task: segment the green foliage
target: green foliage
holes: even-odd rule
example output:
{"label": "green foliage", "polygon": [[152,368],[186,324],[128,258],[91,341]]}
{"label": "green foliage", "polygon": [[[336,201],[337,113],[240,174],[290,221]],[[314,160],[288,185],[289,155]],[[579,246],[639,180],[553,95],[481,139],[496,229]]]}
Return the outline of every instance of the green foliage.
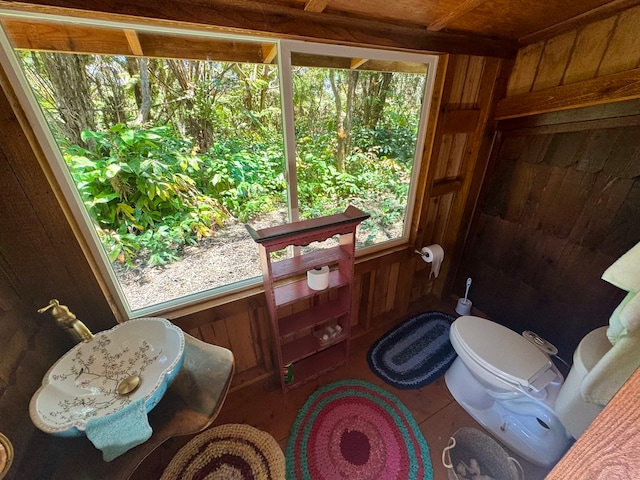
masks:
{"label": "green foliage", "polygon": [[227,141],[216,142],[204,158],[202,171],[198,178],[199,185],[222,203],[240,221],[245,222],[261,213],[271,211],[283,203],[286,196],[286,184],[284,176],[283,155],[282,149],[278,144],[268,145],[256,144],[249,148],[244,146],[236,139],[227,139]]}
{"label": "green foliage", "polygon": [[189,142],[175,138],[167,127],[154,127],[147,129],[131,129],[119,124],[104,132],[83,131],[83,139],[95,146],[90,150],[75,146],[67,148],[65,157],[81,197],[96,224],[111,259],[130,262],[135,255],[142,253],[148,256],[148,262],[152,264],[164,264],[176,258],[176,249],[211,234],[213,225],[221,223],[228,213],[217,200],[198,189],[194,180],[203,160],[191,153]]}
{"label": "green foliage", "polygon": [[395,124],[391,123],[375,129],[357,129],[354,133],[354,142],[365,150],[377,148],[377,153],[381,156],[396,159],[398,162],[409,165],[413,163],[415,151],[417,128],[408,128]]}
{"label": "green foliage", "polygon": [[[60,101],[38,52],[21,53],[21,59],[38,99],[47,116],[82,199],[87,208],[111,260],[131,264],[135,259],[161,265],[178,259],[181,248],[212,234],[231,217],[244,222],[286,205],[286,187],[278,67],[260,64],[157,59],[144,62],[140,59],[91,55],[73,74],[86,74],[92,105],[87,118],[94,116],[91,129],[70,136],[64,124],[69,112]],[[371,244],[380,230],[392,229],[404,219],[425,77],[405,73],[361,72],[356,76],[349,70],[334,70],[334,86],[329,79],[329,69],[297,66],[293,70],[298,198],[303,219],[334,213],[352,204],[372,214],[360,228],[368,233]],[[141,116],[143,71],[149,112]],[[338,160],[338,134],[343,149]]]}

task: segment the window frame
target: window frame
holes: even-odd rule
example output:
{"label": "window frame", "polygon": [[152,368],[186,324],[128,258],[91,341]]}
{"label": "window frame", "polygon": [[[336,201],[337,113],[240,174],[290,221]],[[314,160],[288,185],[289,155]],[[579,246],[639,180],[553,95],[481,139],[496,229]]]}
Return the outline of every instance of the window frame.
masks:
{"label": "window frame", "polygon": [[[296,156],[296,147],[291,56],[295,53],[420,63],[428,65],[409,189],[402,237],[357,250],[357,256],[388,251],[408,243],[416,204],[417,182],[420,173],[438,64],[438,55],[301,41],[255,35],[226,34],[197,28],[169,27],[154,24],[68,17],[64,16],[5,10],[0,7],[0,18],[6,17],[35,21],[39,20],[158,33],[256,43],[268,43],[276,46],[279,75],[285,161],[285,173],[287,178],[289,221],[299,220],[297,193]],[[76,235],[95,269],[105,294],[122,319],[162,314],[171,311],[198,311],[229,298],[237,299],[260,291],[262,279],[259,275],[227,285],[191,294],[138,309],[131,308],[81,198],[55,139],[22,70],[12,44],[4,28],[0,28],[0,61],[13,88],[30,126],[34,133],[34,137],[53,176],[49,182],[59,187],[58,198]]]}

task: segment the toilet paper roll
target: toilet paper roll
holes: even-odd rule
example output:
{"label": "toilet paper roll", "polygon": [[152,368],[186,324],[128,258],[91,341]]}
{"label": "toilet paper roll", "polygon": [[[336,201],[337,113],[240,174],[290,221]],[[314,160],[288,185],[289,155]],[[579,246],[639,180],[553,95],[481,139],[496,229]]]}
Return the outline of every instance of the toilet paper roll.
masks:
{"label": "toilet paper roll", "polygon": [[322,266],[314,269],[307,272],[307,282],[310,289],[317,290],[323,290],[327,288],[329,284],[329,274],[330,270],[328,266]]}
{"label": "toilet paper roll", "polygon": [[439,274],[440,268],[444,258],[444,250],[439,244],[434,244],[421,248],[422,255],[422,259],[427,263],[431,264],[431,269],[429,279],[433,276],[437,278]]}

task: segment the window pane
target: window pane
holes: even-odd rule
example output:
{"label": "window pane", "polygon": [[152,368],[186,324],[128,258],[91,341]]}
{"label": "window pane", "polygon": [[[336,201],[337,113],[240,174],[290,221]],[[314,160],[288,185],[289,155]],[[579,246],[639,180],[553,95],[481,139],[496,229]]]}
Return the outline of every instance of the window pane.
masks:
{"label": "window pane", "polygon": [[[279,83],[277,65],[261,63],[264,44],[257,43],[163,36],[139,33],[141,48],[149,45],[159,57],[85,54],[18,49],[18,57],[108,258],[109,265],[132,311],[262,275],[257,250],[243,224],[249,222],[258,228],[284,223],[288,218]],[[188,58],[166,56],[180,49]]]}
{"label": "window pane", "polygon": [[[407,64],[321,56],[294,54],[292,58],[296,140],[298,193],[301,218],[309,218],[342,211],[351,204],[371,214],[371,218],[359,226],[358,247],[370,246],[403,237],[426,78],[426,64]],[[352,68],[354,61],[358,63],[357,68]]]}
{"label": "window pane", "polygon": [[[16,56],[49,129],[33,124],[39,139],[87,240],[111,292],[130,317],[151,314],[191,301],[196,301],[261,281],[258,249],[244,227],[245,222],[258,229],[285,223],[290,218],[309,218],[343,211],[351,203],[373,216],[359,228],[358,248],[406,239],[418,139],[424,137],[422,102],[428,79],[426,62],[434,61],[433,57],[329,45],[187,31],[182,29],[155,31],[149,25],[132,27],[105,21],[87,26],[74,19],[15,18],[3,15],[1,27],[15,49]],[[283,73],[275,64],[280,49],[288,53],[282,58]],[[362,53],[376,58],[347,58]],[[282,111],[295,113],[283,120]]]}

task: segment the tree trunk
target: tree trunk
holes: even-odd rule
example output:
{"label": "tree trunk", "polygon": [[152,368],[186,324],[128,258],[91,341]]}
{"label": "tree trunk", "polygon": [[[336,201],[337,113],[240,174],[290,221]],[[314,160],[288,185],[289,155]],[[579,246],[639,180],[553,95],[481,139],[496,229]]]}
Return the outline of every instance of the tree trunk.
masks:
{"label": "tree trunk", "polygon": [[140,125],[149,122],[151,103],[152,105],[149,75],[149,60],[146,58],[138,58],[139,72],[140,100],[138,111],[138,114],[133,124]]}
{"label": "tree trunk", "polygon": [[334,96],[336,108],[337,141],[336,164],[337,171],[344,172],[345,167],[346,145],[346,135],[344,129],[342,105],[339,86],[337,85],[336,80],[335,72],[332,68],[329,72],[330,83]]}
{"label": "tree trunk", "polygon": [[382,82],[378,84],[378,89],[377,94],[372,99],[372,104],[370,121],[368,125],[372,130],[376,128],[382,116],[393,74],[389,72],[384,72],[382,75]]}
{"label": "tree trunk", "polygon": [[352,144],[352,127],[354,104],[354,100],[356,88],[359,76],[359,71],[355,70],[351,70],[349,73],[347,97],[346,110],[345,123],[344,127],[345,131],[345,155],[351,152]]}
{"label": "tree trunk", "polygon": [[95,116],[91,99],[91,93],[85,70],[89,57],[85,55],[72,55],[56,53],[48,53],[42,52],[41,56],[44,65],[55,92],[55,100],[57,109],[61,119],[60,129],[71,144],[86,145],[80,136],[84,129],[95,130]]}

